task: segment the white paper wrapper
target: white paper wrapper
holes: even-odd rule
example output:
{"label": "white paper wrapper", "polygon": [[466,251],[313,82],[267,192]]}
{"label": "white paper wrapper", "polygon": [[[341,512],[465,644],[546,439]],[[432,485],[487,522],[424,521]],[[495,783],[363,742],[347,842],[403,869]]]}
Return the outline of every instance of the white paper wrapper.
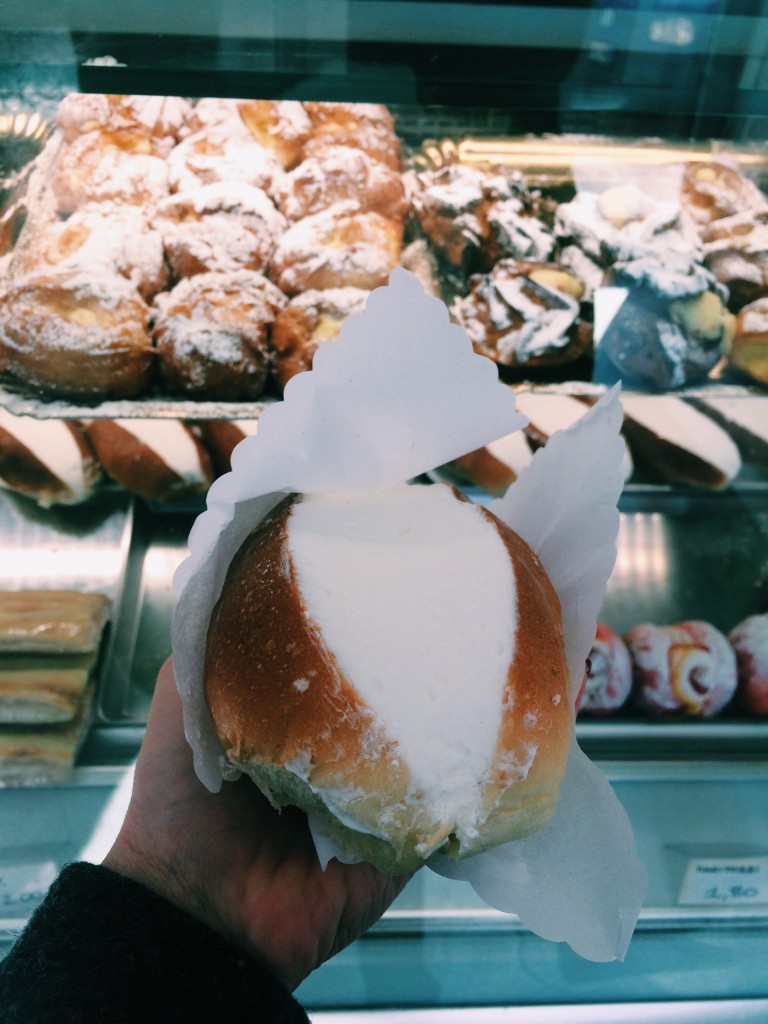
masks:
{"label": "white paper wrapper", "polygon": [[[317,350],[312,372],[292,378],[282,402],[268,409],[260,419],[258,434],[243,441],[234,452],[232,472],[216,481],[189,538],[190,553],[173,579],[177,602],[173,625],[174,665],[197,775],[211,791],[220,789],[226,763],[204,703],[202,677],[207,626],[231,559],[247,535],[286,493],[374,491],[394,486],[523,427],[526,419],[515,411],[514,392],[499,382],[495,364],[474,353],[465,331],[450,322],[444,304],[428,296],[412,273],[396,269],[388,285],[372,292],[364,313],[349,318],[336,341]],[[581,955],[598,961],[623,957],[642,902],[646,878],[635,852],[631,827],[607,782],[578,748],[574,738],[556,818],[537,835],[457,863],[436,855],[428,866],[445,875],[468,880],[489,905],[517,914],[532,930],[548,938],[566,941]],[[623,447],[618,434],[622,415],[617,392],[609,393],[576,426],[553,437],[494,508],[537,552],[561,599],[572,699],[578,691],[615,554]],[[323,862],[337,853],[316,826],[313,835]]]}

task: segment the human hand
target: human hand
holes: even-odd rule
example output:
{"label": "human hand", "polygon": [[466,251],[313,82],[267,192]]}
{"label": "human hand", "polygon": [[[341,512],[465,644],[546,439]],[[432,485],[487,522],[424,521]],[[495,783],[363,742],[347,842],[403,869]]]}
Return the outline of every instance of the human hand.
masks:
{"label": "human hand", "polygon": [[104,865],[143,884],[225,936],[245,952],[264,963],[291,991],[318,966],[371,927],[403,888],[410,876],[391,877],[364,863],[345,865],[334,859],[322,871],[304,814],[290,807],[278,814],[248,778],[225,784],[219,793],[211,794],[197,778],[183,729],[182,707],[169,658],[159,673],[145,736],[136,766],[133,790],[125,820]]}

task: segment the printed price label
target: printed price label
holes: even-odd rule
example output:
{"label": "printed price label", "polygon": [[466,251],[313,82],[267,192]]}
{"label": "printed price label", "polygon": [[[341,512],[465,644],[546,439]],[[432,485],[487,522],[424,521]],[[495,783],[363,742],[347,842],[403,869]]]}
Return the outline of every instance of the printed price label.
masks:
{"label": "printed price label", "polygon": [[678,900],[678,904],[733,906],[741,905],[768,904],[768,856],[752,858],[706,858],[689,861]]}
{"label": "printed price label", "polygon": [[20,917],[28,915],[43,898],[57,874],[57,866],[53,860],[49,861],[17,865],[0,865],[0,917]]}

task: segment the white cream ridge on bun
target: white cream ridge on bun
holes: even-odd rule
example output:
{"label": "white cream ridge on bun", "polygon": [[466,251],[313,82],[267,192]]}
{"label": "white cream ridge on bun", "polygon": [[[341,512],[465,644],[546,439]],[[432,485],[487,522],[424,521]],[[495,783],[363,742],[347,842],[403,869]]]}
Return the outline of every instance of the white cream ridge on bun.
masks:
{"label": "white cream ridge on bun", "polygon": [[443,485],[403,485],[372,493],[291,496],[279,504],[244,542],[231,564],[208,630],[204,677],[206,703],[228,761],[249,776],[276,806],[296,805],[318,818],[341,850],[391,872],[408,871],[437,851],[459,859],[539,830],[553,815],[568,756],[572,719],[559,599],[536,555],[508,525]]}

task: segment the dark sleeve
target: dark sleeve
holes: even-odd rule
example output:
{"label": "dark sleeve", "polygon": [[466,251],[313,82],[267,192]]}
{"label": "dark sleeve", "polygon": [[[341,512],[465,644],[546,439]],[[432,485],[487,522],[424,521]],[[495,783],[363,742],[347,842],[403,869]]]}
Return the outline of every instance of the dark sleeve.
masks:
{"label": "dark sleeve", "polygon": [[104,867],[77,862],[65,867],[6,958],[0,964],[0,1019],[3,1024],[105,1024],[143,1024],[239,1018],[252,1024],[307,1024],[308,1018],[300,1005],[266,968],[247,958],[223,938],[143,886]]}

